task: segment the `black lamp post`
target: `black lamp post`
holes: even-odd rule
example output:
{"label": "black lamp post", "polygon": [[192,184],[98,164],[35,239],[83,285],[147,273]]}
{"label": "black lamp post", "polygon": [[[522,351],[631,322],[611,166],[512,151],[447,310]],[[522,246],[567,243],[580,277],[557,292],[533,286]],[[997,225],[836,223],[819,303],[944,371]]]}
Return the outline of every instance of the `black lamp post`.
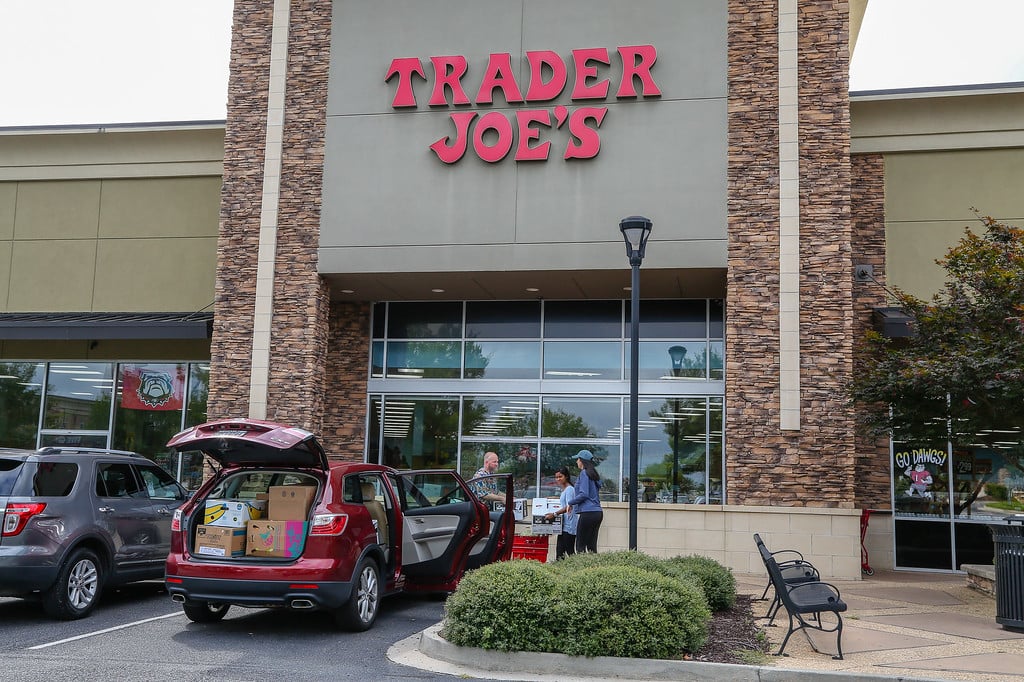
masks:
{"label": "black lamp post", "polygon": [[652,221],[642,216],[630,216],[621,220],[619,227],[625,242],[626,252],[632,270],[631,291],[631,331],[630,335],[631,351],[630,374],[630,440],[629,463],[629,550],[637,550],[638,435],[639,315],[639,268],[644,258],[646,245],[653,225]]}
{"label": "black lamp post", "polygon": [[[672,484],[672,502],[677,504],[679,491],[678,468],[678,424],[679,416],[678,397],[673,397],[673,414],[672,421],[673,441]],[[683,361],[687,351],[683,346],[676,345],[667,349],[670,355],[672,366],[672,376],[677,379],[680,375]]]}

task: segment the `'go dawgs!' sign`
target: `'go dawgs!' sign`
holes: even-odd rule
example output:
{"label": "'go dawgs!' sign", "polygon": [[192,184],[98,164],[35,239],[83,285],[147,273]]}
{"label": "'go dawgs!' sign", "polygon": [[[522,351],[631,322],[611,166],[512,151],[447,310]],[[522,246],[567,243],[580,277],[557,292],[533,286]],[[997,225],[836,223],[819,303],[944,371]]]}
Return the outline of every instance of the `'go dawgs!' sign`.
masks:
{"label": "'go dawgs!' sign", "polygon": [[[559,105],[549,109],[518,109],[509,118],[502,112],[459,111],[449,115],[456,131],[429,145],[443,163],[452,164],[461,159],[470,145],[479,158],[490,163],[501,161],[509,154],[515,142],[515,161],[547,161],[552,143],[547,140],[531,146],[531,142],[541,140],[542,128],[567,128],[569,136],[563,159],[595,158],[600,149],[599,129],[608,111],[607,107],[582,106],[572,109]],[[560,55],[547,50],[525,52],[531,75],[525,95],[516,80],[509,53],[494,53],[489,56],[482,81],[474,99],[470,101],[461,82],[469,67],[466,58],[460,55],[429,57],[434,72],[428,106],[437,107],[493,104],[493,91],[499,88],[508,104],[549,102],[559,96],[570,82],[568,67]],[[661,92],[650,73],[658,55],[653,45],[617,47],[622,65],[622,74],[615,95],[618,100],[660,96]],[[604,47],[572,50],[572,101],[606,100],[611,83],[609,78],[600,78],[599,65],[610,66],[609,50]],[[427,81],[421,59],[414,57],[393,59],[385,77],[385,83],[398,76],[392,107],[398,109],[418,107],[412,77]],[[490,132],[497,141],[487,145],[485,137]],[[635,80],[642,86],[638,96]]]}

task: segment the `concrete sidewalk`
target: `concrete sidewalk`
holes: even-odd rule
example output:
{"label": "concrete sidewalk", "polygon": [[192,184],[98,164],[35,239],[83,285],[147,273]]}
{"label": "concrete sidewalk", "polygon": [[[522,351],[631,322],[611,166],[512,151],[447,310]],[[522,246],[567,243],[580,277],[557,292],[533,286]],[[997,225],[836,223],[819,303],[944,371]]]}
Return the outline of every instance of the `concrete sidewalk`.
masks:
{"label": "concrete sidewalk", "polygon": [[[995,622],[995,602],[991,597],[969,588],[963,575],[899,572],[881,572],[860,581],[834,581],[850,609],[844,616],[843,644],[844,660],[834,660],[835,634],[795,634],[787,644],[786,656],[772,659],[763,667],[657,660],[571,657],[555,654],[517,653],[510,654],[451,646],[437,635],[437,625],[395,645],[388,654],[392,661],[418,668],[465,677],[550,682],[578,679],[601,680],[727,680],[756,682],[833,680],[847,682],[862,680],[969,680],[973,682],[1006,682],[1020,678],[1024,672],[1024,632],[1005,629]],[[760,597],[767,579],[757,575],[736,575],[738,592]],[[787,630],[788,619],[784,609],[776,619],[777,627],[764,628],[776,651]],[[754,602],[755,615],[763,615],[767,602]]]}

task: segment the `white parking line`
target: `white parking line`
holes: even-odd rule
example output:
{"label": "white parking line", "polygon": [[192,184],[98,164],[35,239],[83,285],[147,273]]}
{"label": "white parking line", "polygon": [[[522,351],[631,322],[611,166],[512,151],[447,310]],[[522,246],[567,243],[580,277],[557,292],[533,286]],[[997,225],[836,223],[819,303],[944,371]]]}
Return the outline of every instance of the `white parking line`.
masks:
{"label": "white parking line", "polygon": [[76,636],[56,641],[30,647],[26,650],[38,650],[86,638],[111,632],[167,618],[184,615],[182,611],[178,611],[173,613],[137,621]]}

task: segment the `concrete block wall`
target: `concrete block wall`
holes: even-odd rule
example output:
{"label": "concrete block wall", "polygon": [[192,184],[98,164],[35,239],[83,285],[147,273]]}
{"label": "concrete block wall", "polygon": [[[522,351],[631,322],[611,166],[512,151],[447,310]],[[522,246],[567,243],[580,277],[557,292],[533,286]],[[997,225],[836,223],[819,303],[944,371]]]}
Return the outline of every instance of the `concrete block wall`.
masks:
{"label": "concrete block wall", "polygon": [[[770,550],[795,549],[816,567],[825,579],[861,579],[860,512],[856,510],[746,506],[709,506],[691,505],[668,508],[664,505],[638,504],[638,550],[650,555],[667,557],[696,554],[710,557],[740,574],[764,574],[764,566],[753,540],[753,534],[758,533]],[[628,503],[606,503],[598,545],[600,552],[628,549]]]}

